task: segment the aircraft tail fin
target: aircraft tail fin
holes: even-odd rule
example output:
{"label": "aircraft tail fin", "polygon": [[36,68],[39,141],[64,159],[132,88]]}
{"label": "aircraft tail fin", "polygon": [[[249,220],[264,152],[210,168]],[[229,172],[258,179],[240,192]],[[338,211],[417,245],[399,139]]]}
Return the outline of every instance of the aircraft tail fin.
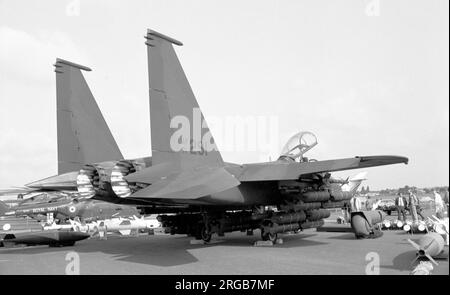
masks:
{"label": "aircraft tail fin", "polygon": [[367,172],[362,172],[360,173],[359,173],[350,179],[349,180],[347,184],[342,185],[342,187],[341,187],[343,191],[352,192],[356,192],[356,191],[359,187],[361,185],[362,181],[367,180]]}
{"label": "aircraft tail fin", "polygon": [[178,162],[182,166],[209,164],[223,165],[223,161],[208,127],[186,76],[174,50],[173,44],[180,46],[184,45],[179,41],[149,29],[145,37],[147,46],[149,85],[152,153],[152,160],[154,165],[165,162]]}
{"label": "aircraft tail fin", "polygon": [[112,135],[81,71],[91,71],[90,68],[83,66],[58,58],[55,64],[57,95],[57,125],[58,147],[58,174],[80,170],[84,164],[101,162],[109,160],[121,160],[123,157]]}

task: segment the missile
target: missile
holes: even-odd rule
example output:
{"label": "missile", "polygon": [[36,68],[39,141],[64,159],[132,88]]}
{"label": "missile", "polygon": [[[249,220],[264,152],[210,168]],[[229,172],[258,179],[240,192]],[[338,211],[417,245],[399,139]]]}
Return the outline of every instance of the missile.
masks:
{"label": "missile", "polygon": [[422,223],[417,226],[419,227],[417,227],[420,232],[422,232],[426,231],[427,228],[425,224]]}
{"label": "missile", "polygon": [[[403,226],[403,230],[406,232],[421,233],[429,232],[428,231],[429,225],[426,223],[422,221],[418,221],[413,223],[409,222]],[[431,228],[431,225],[430,226]]]}
{"label": "missile", "polygon": [[403,227],[403,229],[405,232],[409,232],[411,229],[411,225],[407,224],[406,223]]}
{"label": "missile", "polygon": [[3,244],[15,244],[38,245],[61,246],[73,246],[77,240],[78,241],[89,238],[91,236],[85,233],[66,230],[47,230],[43,231],[39,231],[22,233],[7,234],[3,239]]}

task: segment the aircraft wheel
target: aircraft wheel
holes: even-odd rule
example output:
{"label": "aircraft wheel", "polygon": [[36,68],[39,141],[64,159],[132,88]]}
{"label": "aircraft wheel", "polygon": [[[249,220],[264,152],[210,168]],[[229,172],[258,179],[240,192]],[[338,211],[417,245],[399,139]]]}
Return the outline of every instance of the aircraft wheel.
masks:
{"label": "aircraft wheel", "polygon": [[270,241],[274,243],[275,243],[277,239],[277,234],[275,233],[276,234],[272,234],[269,232],[264,232],[264,230],[261,230],[261,237],[263,241]]}
{"label": "aircraft wheel", "polygon": [[206,227],[202,227],[201,234],[202,240],[206,242],[210,242],[211,238],[212,238],[212,234]]}

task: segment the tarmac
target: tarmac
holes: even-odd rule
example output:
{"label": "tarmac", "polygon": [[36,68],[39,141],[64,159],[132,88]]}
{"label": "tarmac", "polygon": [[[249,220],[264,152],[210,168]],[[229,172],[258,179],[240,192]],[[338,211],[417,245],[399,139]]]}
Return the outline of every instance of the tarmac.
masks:
{"label": "tarmac", "polygon": [[[260,239],[259,230],[255,231],[253,236],[248,236],[244,233],[238,232],[228,234],[224,237],[215,237],[215,243],[207,244],[191,244],[192,238],[182,235],[143,235],[135,237],[109,236],[106,241],[93,238],[78,242],[74,247],[51,248],[47,246],[41,246],[18,248],[0,248],[0,275],[17,274],[51,274],[60,275],[65,274],[69,264],[74,255],[79,257],[80,274],[110,274],[125,275],[138,274],[159,275],[170,274],[174,275],[239,274],[250,274],[338,275],[353,275],[377,274],[377,267],[379,261],[379,275],[408,275],[414,267],[411,263],[415,257],[415,251],[407,241],[407,237],[417,241],[421,235],[410,236],[402,231],[384,231],[383,237],[376,239],[356,240],[353,233],[325,232],[318,232],[313,228],[298,234],[282,234],[283,244],[267,247],[254,247],[254,242]],[[439,266],[434,266],[433,275],[449,275],[448,259],[438,260]]]}

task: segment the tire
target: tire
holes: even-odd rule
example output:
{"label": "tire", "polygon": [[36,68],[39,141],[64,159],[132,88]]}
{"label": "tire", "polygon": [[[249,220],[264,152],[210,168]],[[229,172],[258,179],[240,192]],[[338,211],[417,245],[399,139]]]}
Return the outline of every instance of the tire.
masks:
{"label": "tire", "polygon": [[268,232],[266,233],[262,228],[261,230],[261,239],[264,241],[270,241],[274,243],[276,242],[277,238],[277,234],[272,234]]}
{"label": "tire", "polygon": [[212,233],[211,232],[207,230],[205,226],[203,226],[201,232],[201,237],[204,242],[210,242],[212,237]]}

